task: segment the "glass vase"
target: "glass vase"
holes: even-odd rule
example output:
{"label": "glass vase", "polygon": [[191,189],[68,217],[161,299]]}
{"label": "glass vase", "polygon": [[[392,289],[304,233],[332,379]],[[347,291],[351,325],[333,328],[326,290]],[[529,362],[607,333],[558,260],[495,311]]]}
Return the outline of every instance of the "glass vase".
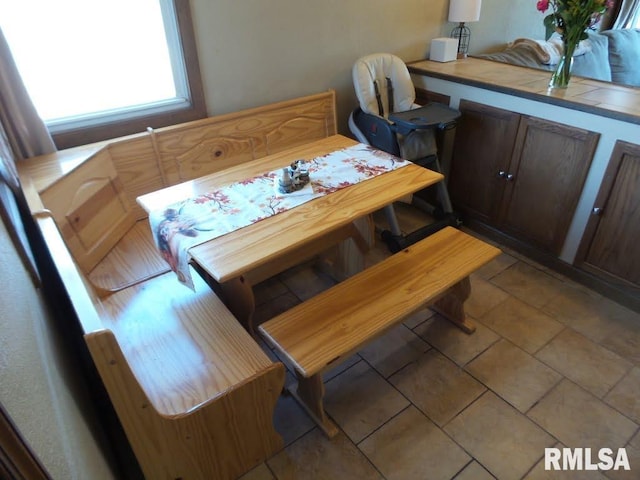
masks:
{"label": "glass vase", "polygon": [[552,89],[563,89],[568,87],[571,76],[571,71],[573,63],[573,54],[577,45],[572,42],[565,42],[562,43],[564,44],[563,54],[560,58],[555,70],[552,75],[548,85]]}

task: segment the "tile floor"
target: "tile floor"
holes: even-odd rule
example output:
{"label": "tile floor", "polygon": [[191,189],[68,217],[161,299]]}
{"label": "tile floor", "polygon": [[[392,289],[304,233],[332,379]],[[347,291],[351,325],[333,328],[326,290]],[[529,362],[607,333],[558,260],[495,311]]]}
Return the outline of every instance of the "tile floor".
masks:
{"label": "tile floor", "polygon": [[[421,311],[326,375],[326,410],[340,428],[340,433],[329,441],[289,395],[280,397],[274,421],[286,444],[283,450],[244,476],[242,480],[327,479],[445,479],[468,480],[501,479],[640,479],[640,314],[633,312],[505,248],[501,256],[472,276],[472,294],[466,309],[476,322],[478,331],[468,336],[429,310]],[[305,264],[256,287],[259,323],[331,286],[334,281]],[[544,470],[544,448],[555,447],[626,448],[632,471],[553,472]],[[403,206],[400,219],[408,230],[421,219]],[[384,245],[370,253],[371,263],[387,255]]]}

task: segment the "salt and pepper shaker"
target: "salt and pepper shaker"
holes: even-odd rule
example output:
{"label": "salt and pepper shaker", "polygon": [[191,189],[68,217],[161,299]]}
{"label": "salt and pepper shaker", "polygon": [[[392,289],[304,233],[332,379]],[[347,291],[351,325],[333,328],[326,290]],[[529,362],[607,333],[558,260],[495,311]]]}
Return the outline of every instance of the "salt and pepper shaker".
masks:
{"label": "salt and pepper shaker", "polygon": [[278,190],[282,193],[286,194],[303,188],[309,181],[309,173],[304,160],[296,160],[290,164],[290,166],[283,168],[282,171],[281,177],[278,184]]}

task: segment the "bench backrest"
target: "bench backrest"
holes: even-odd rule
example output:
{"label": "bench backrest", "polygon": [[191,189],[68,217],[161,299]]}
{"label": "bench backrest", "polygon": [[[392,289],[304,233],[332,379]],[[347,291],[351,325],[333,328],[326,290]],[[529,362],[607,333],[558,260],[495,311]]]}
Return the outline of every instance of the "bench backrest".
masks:
{"label": "bench backrest", "polygon": [[146,217],[145,212],[136,205],[136,197],[150,192],[292,147],[336,134],[335,92],[327,91],[322,93],[154,130],[141,134],[103,142],[93,148],[88,147],[33,158],[21,166],[21,171],[33,178],[45,207],[51,211],[74,258],[84,273],[89,273],[118,242],[137,220]]}

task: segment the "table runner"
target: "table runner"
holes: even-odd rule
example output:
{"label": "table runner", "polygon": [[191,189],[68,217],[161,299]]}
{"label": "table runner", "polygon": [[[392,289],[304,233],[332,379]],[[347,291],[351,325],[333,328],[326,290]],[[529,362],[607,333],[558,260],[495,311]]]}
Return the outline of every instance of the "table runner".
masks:
{"label": "table runner", "polygon": [[358,144],[307,161],[310,180],[306,187],[296,192],[285,194],[279,192],[276,185],[283,169],[273,171],[219,188],[208,193],[172,204],[150,213],[149,219],[156,244],[162,256],[176,273],[179,281],[189,287],[194,288],[189,269],[189,248],[257,222],[300,205],[306,202],[384,173],[405,166],[408,162],[364,144]]}

